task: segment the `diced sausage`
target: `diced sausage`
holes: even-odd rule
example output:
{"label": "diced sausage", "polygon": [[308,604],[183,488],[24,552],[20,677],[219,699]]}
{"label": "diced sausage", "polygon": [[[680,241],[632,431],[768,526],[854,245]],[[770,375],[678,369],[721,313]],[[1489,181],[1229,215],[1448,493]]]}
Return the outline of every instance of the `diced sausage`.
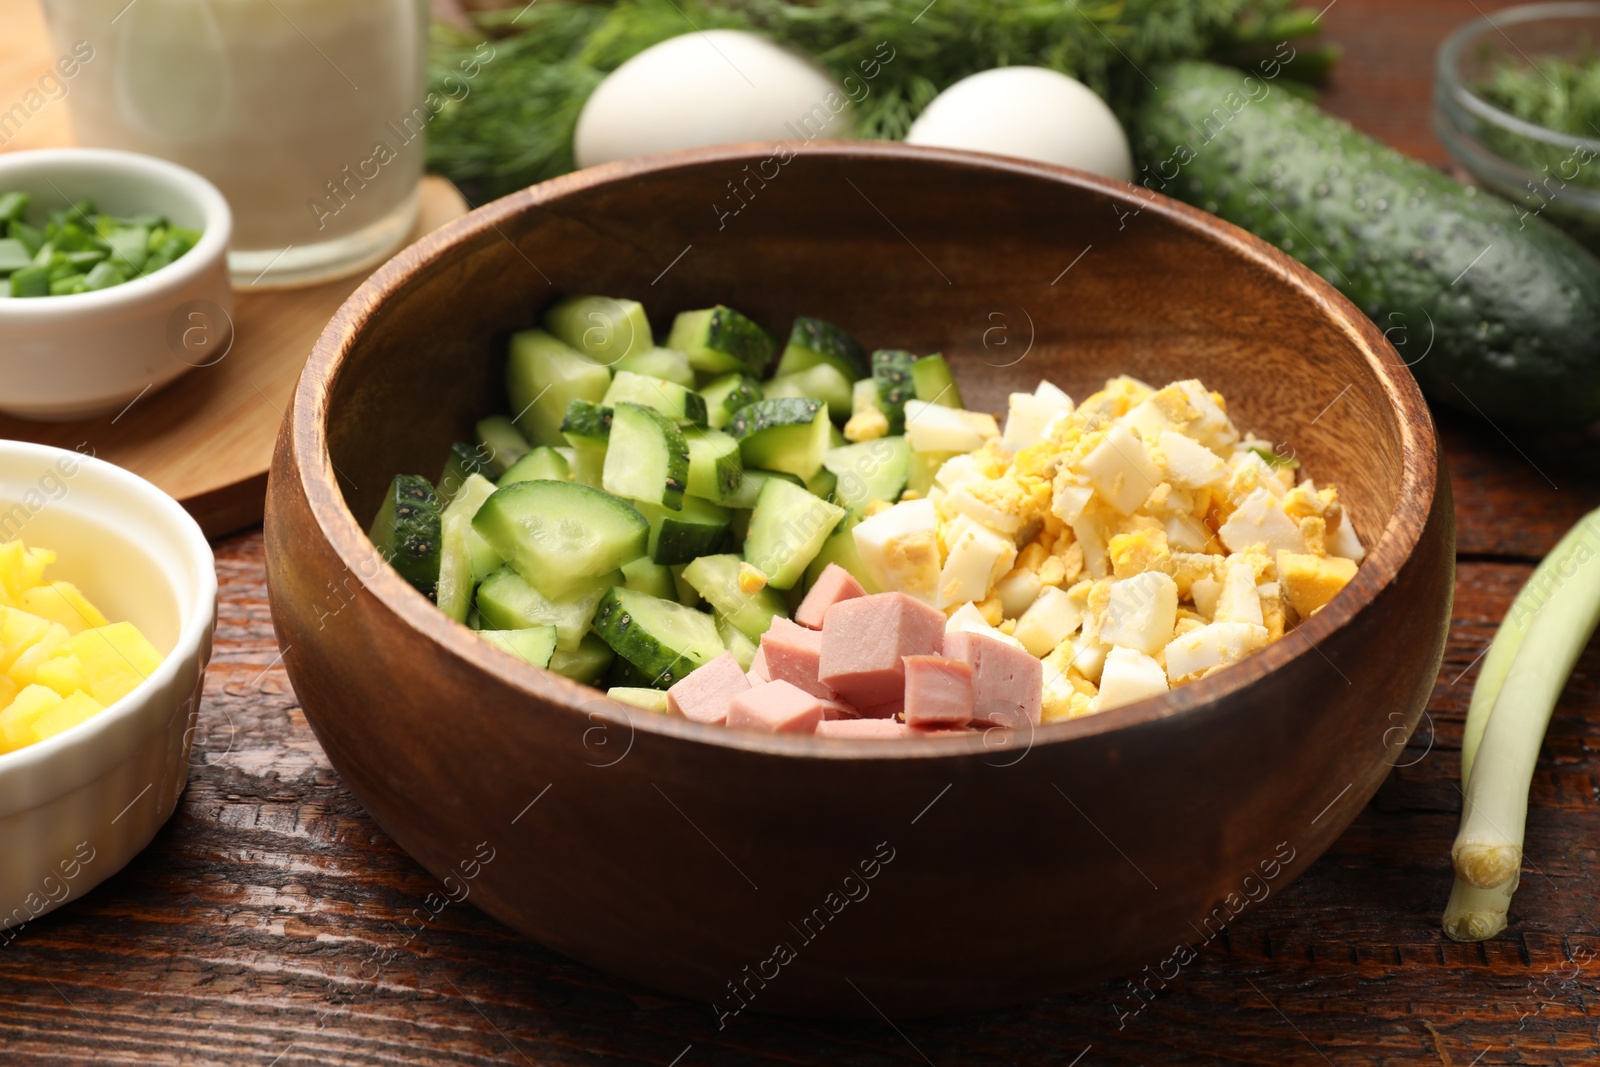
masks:
{"label": "diced sausage", "polygon": [[752,687],[731,651],[727,652],[692,671],[669,688],[667,694],[669,711],[696,722],[714,725],[723,724],[728,717],[730,701]]}
{"label": "diced sausage", "polygon": [[784,681],[775,680],[751,688],[732,699],[727,715],[727,727],[744,728],[772,732],[813,733],[823,720],[823,702],[818,698]]}
{"label": "diced sausage", "polygon": [[762,635],[760,651],[769,680],[783,680],[824,700],[833,700],[836,696],[834,690],[819,680],[819,669],[822,641],[822,633],[798,625],[787,619],[777,617],[772,620],[770,628]]}
{"label": "diced sausage", "polygon": [[965,661],[972,667],[973,721],[982,724],[996,724],[1013,728],[1040,723],[1043,664],[1026,651],[979,633],[960,632],[946,635],[943,648],[947,656]]}
{"label": "diced sausage", "polygon": [[973,668],[966,660],[935,656],[905,656],[904,660],[905,680],[904,715],[906,724],[914,726],[945,725],[963,725],[973,719]]}
{"label": "diced sausage", "polygon": [[824,615],[819,678],[862,711],[904,698],[904,655],[939,655],[944,640],[944,613],[905,594],[894,592],[852,598],[833,604]]}
{"label": "diced sausage", "polygon": [[908,736],[911,731],[905,724],[889,719],[852,719],[826,720],[819,724],[816,731],[817,736],[844,738],[896,738]]}
{"label": "diced sausage", "polygon": [[851,574],[839,565],[830,563],[826,566],[808,592],[795,613],[794,620],[801,625],[814,630],[822,629],[826,611],[836,603],[849,599],[865,596],[865,590]]}

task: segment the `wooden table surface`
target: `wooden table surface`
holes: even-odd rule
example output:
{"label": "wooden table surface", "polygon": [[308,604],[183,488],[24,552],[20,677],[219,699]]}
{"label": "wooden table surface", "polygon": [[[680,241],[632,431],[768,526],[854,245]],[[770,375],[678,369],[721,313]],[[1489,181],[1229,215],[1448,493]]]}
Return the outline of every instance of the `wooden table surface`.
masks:
{"label": "wooden table surface", "polygon": [[[0,1063],[323,1064],[939,1064],[1437,1064],[1441,1066],[1600,1063],[1600,1025],[1590,1007],[1600,981],[1600,755],[1600,647],[1590,648],[1560,706],[1533,783],[1526,872],[1506,933],[1483,945],[1452,944],[1438,930],[1459,808],[1458,741],[1478,658],[1531,565],[1582,512],[1600,504],[1600,439],[1592,434],[1504,437],[1484,421],[1447,415],[1440,420],[1455,488],[1460,556],[1452,638],[1427,716],[1382,790],[1333,849],[1300,879],[1241,917],[1161,994],[1120,1026],[1113,1004],[1131,1005],[1123,982],[1013,1010],[958,1018],[825,1024],[743,1015],[720,1032],[707,1005],[676,1001],[575,964],[524,940],[468,905],[452,905],[423,923],[436,882],[392,844],[343,787],[312,735],[280,666],[266,602],[259,531],[217,544],[223,600],[190,784],[176,815],[144,855],[85,898],[29,926],[0,953]],[[1426,115],[1433,46],[1452,25],[1475,15],[1474,1],[1335,0],[1325,15],[1329,36],[1347,48],[1327,105],[1412,154],[1443,163]]]}

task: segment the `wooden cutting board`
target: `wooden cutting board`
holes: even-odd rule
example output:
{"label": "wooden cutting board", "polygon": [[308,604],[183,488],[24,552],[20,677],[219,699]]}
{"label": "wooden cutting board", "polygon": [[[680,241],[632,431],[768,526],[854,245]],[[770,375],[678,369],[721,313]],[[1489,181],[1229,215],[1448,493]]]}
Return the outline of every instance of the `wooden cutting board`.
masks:
{"label": "wooden cutting board", "polygon": [[[0,437],[76,448],[86,443],[95,454],[142,475],[178,499],[212,538],[261,521],[267,472],[281,419],[313,343],[338,306],[367,276],[363,274],[302,289],[237,295],[234,315],[235,345],[215,364],[193,370],[160,391],[143,395],[120,415],[69,423],[36,423],[0,415]],[[56,58],[36,0],[0,0],[0,22],[5,40],[0,49],[0,113],[35,89]],[[0,128],[0,152],[72,144],[67,99],[48,101],[18,129]],[[453,185],[431,176],[423,182],[420,215],[412,241],[464,213],[468,207]]]}

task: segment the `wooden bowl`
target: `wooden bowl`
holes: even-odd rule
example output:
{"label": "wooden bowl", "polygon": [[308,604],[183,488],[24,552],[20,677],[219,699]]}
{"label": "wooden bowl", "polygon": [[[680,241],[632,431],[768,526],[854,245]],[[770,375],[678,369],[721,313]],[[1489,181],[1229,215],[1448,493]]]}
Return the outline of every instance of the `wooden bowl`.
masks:
{"label": "wooden bowl", "polygon": [[[559,953],[660,989],[736,1011],[897,1017],[1010,1004],[1124,973],[1158,984],[1250,902],[1276,892],[1332,843],[1381,783],[1430,697],[1446,636],[1453,581],[1453,515],[1430,415],[1409,373],[1373,323],[1310,271],[1228,223],[1132,186],[1046,165],[883,143],[711,148],[594,168],[515,193],[446,226],[393,259],[347,301],[318,341],[279,439],[267,500],[266,549],[272,611],[292,684],[332,763],[382,827],[454,892]],[[451,621],[378,560],[363,530],[394,472],[434,474],[477,416],[506,407],[500,380],[506,339],[561,293],[637,296],[659,329],[679,310],[722,301],[781,331],[797,312],[840,322],[867,346],[945,352],[971,407],[1002,412],[1007,394],[1046,377],[1079,396],[1120,372],[1156,382],[1197,376],[1227,396],[1237,423],[1293,450],[1308,475],[1338,484],[1370,553],[1348,589],[1291,635],[1241,664],[1167,696],[1020,735],[882,743],[755,735],[626,709],[590,688],[512,660]]]}

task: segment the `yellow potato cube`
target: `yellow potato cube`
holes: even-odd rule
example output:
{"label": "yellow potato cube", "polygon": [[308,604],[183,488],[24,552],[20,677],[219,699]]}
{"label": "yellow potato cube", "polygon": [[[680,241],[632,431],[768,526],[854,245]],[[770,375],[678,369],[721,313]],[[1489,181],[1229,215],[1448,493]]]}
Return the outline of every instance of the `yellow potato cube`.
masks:
{"label": "yellow potato cube", "polygon": [[0,711],[2,711],[12,703],[19,691],[19,687],[6,676],[0,674]]}
{"label": "yellow potato cube", "polygon": [[88,692],[91,687],[87,673],[76,655],[69,652],[49,659],[38,665],[33,674],[33,682],[48,687],[62,696],[67,697],[79,691]]}
{"label": "yellow potato cube", "polygon": [[163,658],[135,626],[127,622],[121,622],[91,629],[70,637],[71,650],[81,662],[90,683],[89,692],[101,703],[110,705],[132,690],[158,667]]}
{"label": "yellow potato cube", "polygon": [[64,627],[57,623],[48,623],[45,630],[34,643],[19,654],[6,672],[19,687],[26,687],[37,682],[36,673],[41,664],[67,651],[71,636]]}
{"label": "yellow potato cube", "polygon": [[27,549],[19,539],[0,543],[0,586],[9,601],[15,602],[22,593],[40,584],[46,567],[55,561],[55,554],[48,549]]}
{"label": "yellow potato cube", "polygon": [[36,739],[33,728],[39,717],[53,710],[63,702],[63,697],[44,686],[33,685],[22,689],[6,708],[0,712],[0,750],[9,752],[31,744]]}
{"label": "yellow potato cube", "polygon": [[51,624],[49,620],[9,607],[0,607],[0,671],[8,671],[20,655],[32,647],[45,635]]}
{"label": "yellow potato cube", "polygon": [[1279,551],[1276,558],[1279,583],[1285,597],[1302,619],[1329,602],[1355,575],[1358,565],[1353,561],[1337,557],[1324,557]]}
{"label": "yellow potato cube", "polygon": [[109,621],[81,592],[72,582],[55,581],[27,590],[18,598],[16,606],[21,610],[62,625],[73,635],[84,630],[108,625]]}
{"label": "yellow potato cube", "polygon": [[37,716],[33,721],[32,729],[35,741],[41,741],[81,723],[104,709],[104,705],[85,693],[79,692],[65,698],[57,705]]}

